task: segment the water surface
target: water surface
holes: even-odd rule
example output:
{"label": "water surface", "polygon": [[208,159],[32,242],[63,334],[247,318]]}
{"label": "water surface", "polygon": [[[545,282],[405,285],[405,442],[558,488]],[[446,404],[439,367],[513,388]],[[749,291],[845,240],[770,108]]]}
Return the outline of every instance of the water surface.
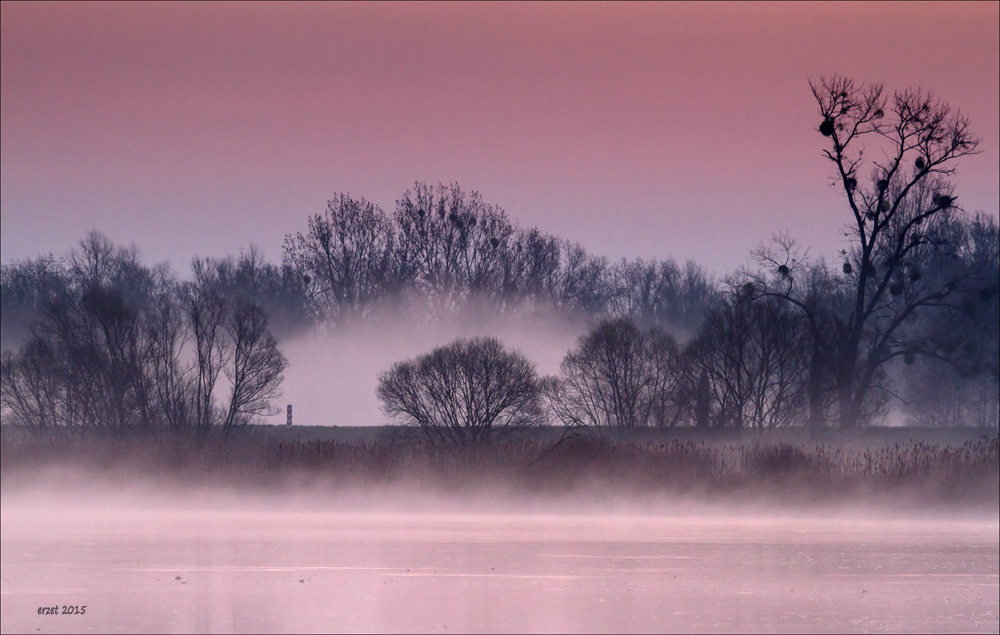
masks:
{"label": "water surface", "polygon": [[[69,505],[61,511],[6,494],[2,510],[2,615],[2,632],[358,632],[496,632],[851,631],[998,632],[1000,547],[997,519],[947,521],[737,517],[710,515],[490,513],[359,511],[229,506],[157,509],[150,504],[130,511],[106,505]],[[37,615],[38,607],[86,605],[84,615]]]}

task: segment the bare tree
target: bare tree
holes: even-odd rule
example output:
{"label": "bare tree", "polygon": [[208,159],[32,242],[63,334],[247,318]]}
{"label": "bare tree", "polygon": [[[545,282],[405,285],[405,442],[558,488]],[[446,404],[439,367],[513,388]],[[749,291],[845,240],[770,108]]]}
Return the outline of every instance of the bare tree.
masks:
{"label": "bare tree", "polygon": [[[47,267],[37,272],[43,287],[49,287],[29,328],[29,340],[18,354],[7,359],[7,377],[11,400],[20,401],[18,417],[23,423],[43,428],[54,426],[113,429],[119,431],[153,429],[163,421],[154,360],[156,351],[154,334],[160,301],[167,301],[174,283],[166,265],[149,268],[140,263],[137,249],[117,247],[103,235],[93,231],[69,256],[66,267],[58,277],[64,281],[57,287],[46,284],[51,272]],[[39,407],[30,416],[22,398],[28,385]]]}
{"label": "bare tree", "polygon": [[519,300],[551,302],[555,297],[559,277],[561,248],[559,239],[552,235],[546,234],[535,228],[519,229],[515,236],[514,243],[501,250],[500,257],[504,259],[502,267],[503,279],[499,284],[503,299],[508,300]]}
{"label": "bare tree", "polygon": [[[960,212],[950,181],[957,159],[978,152],[980,140],[970,132],[969,119],[929,93],[911,89],[887,97],[881,84],[858,85],[851,79],[835,77],[810,85],[819,108],[819,132],[830,141],[824,155],[834,167],[834,181],[844,193],[852,217],[846,229],[853,246],[844,252],[843,276],[838,278],[839,296],[830,315],[833,330],[830,357],[840,426],[850,427],[864,421],[884,377],[886,363],[913,350],[904,334],[910,316],[927,307],[947,307],[947,298],[971,273],[956,269],[949,263],[958,256],[947,235],[951,217]],[[781,297],[807,315],[814,316],[799,282],[808,264],[795,258],[786,247],[761,249],[758,259],[776,273],[762,292]],[[952,270],[950,275],[933,281],[914,265],[918,261],[933,261],[936,266]]]}
{"label": "bare tree", "polygon": [[168,427],[175,430],[185,430],[195,419],[196,384],[192,379],[192,367],[185,366],[182,360],[182,351],[190,339],[186,325],[182,307],[175,296],[161,299],[147,323],[147,337],[150,343],[150,360],[153,370],[154,384],[163,419]]}
{"label": "bare tree", "polygon": [[[205,433],[218,424],[226,434],[262,415],[270,415],[287,362],[278,350],[264,310],[250,300],[272,295],[259,292],[278,279],[254,250],[240,261],[240,272],[233,272],[236,260],[193,260],[194,280],[179,286],[167,265],[143,266],[135,248],[116,247],[108,238],[94,231],[68,256],[65,268],[50,259],[4,271],[17,281],[14,306],[29,307],[35,314],[27,326],[27,340],[17,352],[5,352],[2,361],[0,406],[5,420],[37,430],[66,428],[150,431],[164,427],[181,430],[192,427]],[[223,409],[217,407],[216,394],[220,372],[232,382],[229,400]],[[219,291],[236,296],[230,303]],[[237,281],[236,291],[224,283]]]}
{"label": "bare tree", "polygon": [[[760,298],[790,301],[789,307],[800,316],[799,333],[803,340],[801,350],[806,368],[806,397],[808,410],[807,425],[814,429],[825,426],[829,419],[829,411],[836,401],[836,387],[834,379],[834,361],[839,343],[836,315],[845,313],[850,301],[850,291],[838,276],[823,261],[815,262],[808,260],[808,252],[801,250],[796,242],[787,235],[779,235],[772,238],[773,246],[760,248],[753,252],[758,261],[766,266],[764,270],[741,272],[747,279],[753,282]],[[884,403],[885,392],[882,386],[874,386],[869,392],[865,411],[860,420],[868,421]]]}
{"label": "bare tree", "polygon": [[301,277],[307,301],[319,319],[332,320],[348,311],[362,311],[372,302],[384,296],[387,290],[394,284],[393,261],[395,250],[395,231],[391,222],[381,209],[364,199],[354,199],[344,193],[329,201],[326,214],[310,217],[308,234],[288,235],[285,240],[285,258],[288,265],[298,272]]}
{"label": "bare tree", "polygon": [[671,426],[678,422],[683,411],[676,399],[680,378],[679,353],[674,339],[657,327],[642,332],[629,317],[601,321],[590,333],[580,338],[577,348],[568,353],[561,365],[561,378],[546,382],[546,396],[550,409],[563,424],[570,427],[593,427],[599,429],[638,428],[652,425]]}
{"label": "bare tree", "polygon": [[607,276],[608,264],[606,258],[589,255],[581,245],[567,241],[562,241],[561,254],[561,262],[555,291],[553,295],[557,306],[594,313],[601,313],[607,311],[607,300],[609,296]]}
{"label": "bare tree", "polygon": [[[710,410],[700,415],[703,426],[706,416],[717,426],[769,428],[795,423],[803,405],[806,382],[800,326],[790,312],[773,300],[754,300],[752,283],[736,286],[722,306],[710,312],[699,335],[688,347],[688,376],[701,382],[701,408]],[[706,387],[710,393],[709,404],[704,404]]]}
{"label": "bare tree", "polygon": [[[197,259],[192,267],[198,285],[219,295],[229,303],[240,301],[250,302],[262,308],[268,316],[271,331],[277,335],[293,333],[314,323],[315,307],[307,307],[304,282],[312,279],[308,271],[298,272],[289,261],[279,267],[266,261],[259,247],[252,245],[237,256]],[[315,292],[317,287],[311,286]]]}
{"label": "bare tree", "polygon": [[395,218],[400,238],[397,261],[408,279],[430,297],[439,297],[442,308],[471,296],[490,298],[500,305],[516,290],[516,283],[507,270],[512,264],[506,256],[518,247],[516,230],[502,209],[485,203],[477,192],[465,192],[457,185],[432,187],[418,182],[412,192],[408,190],[398,202]]}
{"label": "bare tree", "polygon": [[65,390],[54,354],[46,341],[33,337],[18,352],[4,351],[0,363],[0,406],[12,415],[11,424],[42,432],[46,432],[73,422],[65,420]]}
{"label": "bare tree", "polygon": [[540,401],[540,382],[533,364],[518,352],[508,350],[496,338],[474,338],[457,340],[413,360],[396,363],[390,370],[380,375],[377,395],[387,416],[402,419],[406,424],[420,427],[429,440],[440,443],[461,444],[484,441],[496,435],[539,424],[545,420]]}
{"label": "bare tree", "polygon": [[690,333],[696,332],[708,309],[718,302],[718,294],[712,281],[704,270],[692,261],[688,261],[683,269],[672,260],[646,261],[639,259],[628,261],[624,259],[609,271],[611,279],[607,310],[613,315],[634,317],[641,325],[661,324]]}
{"label": "bare tree", "polygon": [[49,255],[0,265],[0,314],[3,318],[0,322],[0,341],[4,350],[14,350],[29,339],[30,326],[41,318],[45,303],[55,295],[64,293],[69,282],[64,260]]}
{"label": "bare tree", "polygon": [[273,400],[280,397],[280,384],[283,378],[281,373],[287,366],[287,360],[278,350],[276,341],[268,329],[268,319],[261,308],[246,302],[238,302],[232,307],[225,326],[232,348],[232,363],[224,370],[231,383],[229,402],[223,422],[223,433],[228,434],[240,429],[255,418],[261,416],[271,416],[281,411],[273,405]]}
{"label": "bare tree", "polygon": [[146,345],[143,324],[160,280],[156,272],[141,264],[137,248],[116,247],[104,234],[92,231],[69,256],[69,285],[65,293],[56,296],[46,303],[43,318],[36,324],[35,337],[47,340],[57,355],[68,401],[81,425],[92,427],[108,427],[121,431],[138,428],[149,429],[155,422],[154,405],[151,400],[149,369],[145,362]]}
{"label": "bare tree", "polygon": [[227,307],[225,301],[215,293],[203,289],[193,284],[188,284],[184,294],[184,306],[195,349],[193,388],[194,392],[194,415],[196,428],[203,433],[207,433],[213,424],[214,408],[213,394],[218,377],[229,356],[228,343],[224,337],[223,326],[226,317]]}

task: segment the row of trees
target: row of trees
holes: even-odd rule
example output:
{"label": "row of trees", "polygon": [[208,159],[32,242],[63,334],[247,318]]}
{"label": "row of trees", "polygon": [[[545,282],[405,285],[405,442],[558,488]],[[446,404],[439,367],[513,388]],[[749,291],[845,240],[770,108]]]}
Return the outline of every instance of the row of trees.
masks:
{"label": "row of trees", "polygon": [[[562,360],[559,376],[541,377],[523,354],[506,348],[496,338],[461,339],[410,361],[399,362],[380,376],[377,395],[387,415],[422,430],[433,443],[465,444],[545,423],[607,432],[652,427],[692,426],[767,429],[806,422],[821,425],[838,420],[836,378],[825,369],[815,367],[808,320],[781,299],[757,292],[753,282],[731,287],[720,305],[709,312],[698,335],[683,346],[659,326],[641,328],[633,318],[609,318],[598,322]],[[958,420],[963,425],[997,426],[996,367],[984,375],[965,375],[965,379],[976,379],[981,390],[992,385],[991,398],[966,399],[966,405],[983,409]],[[889,373],[883,373],[879,387],[857,423],[867,423],[884,411],[890,389]],[[928,399],[916,403],[925,412]]]}
{"label": "row of trees", "polygon": [[[791,425],[852,427],[882,420],[894,398],[910,422],[925,425],[1000,426],[1000,404],[998,276],[998,228],[995,219],[981,216],[948,222],[949,252],[933,251],[922,259],[912,256],[904,289],[890,287],[863,334],[854,372],[843,372],[842,364],[852,349],[844,331],[854,282],[852,274],[832,271],[825,263],[795,258],[795,264],[744,271],[728,279],[720,291],[721,300],[707,311],[698,332],[681,347],[657,326],[643,330],[628,317],[601,323],[564,359],[558,381],[549,380],[554,413],[563,424],[623,427],[678,425],[768,428]],[[761,264],[773,263],[774,249],[759,252]],[[894,318],[909,309],[906,318],[889,334]],[[912,307],[924,297],[936,297],[915,311]],[[787,249],[795,247],[780,236],[776,243]],[[806,288],[801,295],[793,295],[796,283]]]}
{"label": "row of trees", "polygon": [[[256,415],[269,414],[284,362],[268,329],[268,313],[285,316],[304,309],[303,296],[294,294],[294,271],[267,264],[254,249],[237,258],[194,260],[192,281],[179,283],[166,267],[145,268],[134,249],[120,248],[94,233],[67,260],[41,259],[4,269],[4,299],[33,280],[40,289],[21,349],[3,354],[3,403],[16,421],[38,426],[204,429],[217,425],[232,431]],[[761,268],[744,271],[704,293],[717,299],[701,313],[700,326],[682,347],[666,329],[671,322],[640,313],[601,321],[564,360],[561,377],[540,380],[549,421],[606,428],[685,425],[768,428],[805,422],[818,426],[840,421],[835,360],[837,312],[853,277],[800,257],[794,243],[780,236],[773,247],[757,252]],[[991,218],[951,219],[946,227],[959,258],[936,254],[930,263],[911,259],[907,286],[954,284],[948,300],[909,318],[897,346],[899,363],[883,363],[854,425],[878,419],[893,392],[905,400],[911,421],[924,424],[997,425],[997,226]],[[467,426],[453,422],[452,440],[489,433],[491,426]],[[216,404],[216,384],[221,374],[233,388],[225,405]],[[289,299],[260,307],[248,298],[280,298],[282,293]],[[434,358],[438,368],[455,362],[460,356]],[[417,412],[412,408],[389,411],[395,415]],[[523,422],[539,421],[537,408]],[[531,389],[520,395],[531,404]],[[889,298],[905,294],[889,289]]]}
{"label": "row of trees", "polygon": [[[811,84],[834,180],[848,208],[847,247],[833,262],[812,258],[786,235],[755,251],[755,262],[718,283],[694,263],[636,260],[611,263],[557,237],[514,225],[501,209],[460,188],[419,184],[402,196],[391,216],[367,200],[338,195],[323,214],[309,218],[307,232],[286,237],[283,264],[269,264],[253,249],[237,258],[195,259],[190,280],[180,284],[166,266],[145,268],[134,253],[93,235],[69,259],[40,258],[2,266],[3,347],[22,347],[4,356],[4,405],[22,420],[111,422],[117,426],[207,426],[210,418],[229,428],[267,410],[283,363],[267,324],[281,337],[312,327],[332,329],[347,320],[370,317],[384,310],[434,318],[477,302],[507,313],[528,305],[604,319],[565,360],[561,379],[545,381],[550,411],[565,423],[610,426],[680,425],[774,427],[798,422],[849,427],[880,420],[894,398],[915,423],[998,425],[999,233],[995,217],[965,214],[950,182],[957,160],[979,151],[967,119],[931,94],[908,90],[889,96],[882,87],[837,77]],[[243,356],[276,371],[261,386],[240,379]],[[212,397],[220,371],[238,393],[217,413]],[[58,388],[44,388],[43,378],[55,378]]]}
{"label": "row of trees", "polygon": [[[804,421],[815,427],[835,421],[845,428],[881,419],[893,394],[901,399],[917,422],[1000,424],[998,388],[1000,264],[997,257],[1000,240],[996,219],[981,214],[970,217],[958,206],[951,180],[958,159],[977,153],[980,141],[970,132],[968,119],[929,93],[910,90],[887,95],[881,85],[862,85],[838,76],[811,85],[821,119],[817,130],[829,143],[823,153],[834,168],[834,184],[842,190],[851,215],[845,234],[850,243],[837,266],[811,259],[786,235],[755,252],[756,266],[743,269],[727,281],[718,301],[701,306],[701,324],[692,340],[682,351],[670,336],[655,326],[645,330],[628,318],[602,322],[562,361],[561,377],[538,380],[537,399],[547,401],[551,415],[566,425],[628,428],[689,422],[699,426],[772,427]],[[605,313],[656,319],[663,313],[640,311],[649,293],[607,295]],[[631,281],[618,289],[641,289],[655,270],[622,263],[614,279]],[[393,405],[396,393],[379,392],[387,411],[428,428],[427,419],[418,420]],[[395,369],[381,379],[402,381]],[[635,297],[640,302],[617,304],[614,299]]]}
{"label": "row of trees", "polygon": [[705,310],[717,300],[715,285],[703,269],[691,261],[681,268],[674,261],[648,261],[640,259],[612,264],[605,258],[593,256],[582,247],[532,228],[515,227],[502,209],[485,203],[477,192],[464,192],[459,186],[417,184],[398,201],[392,217],[372,203],[342,194],[330,201],[325,214],[310,217],[307,232],[286,237],[284,263],[299,279],[312,319],[331,327],[344,319],[372,314],[380,306],[396,311],[417,310],[434,317],[461,308],[471,301],[485,302],[502,311],[513,311],[526,304],[541,305],[552,309],[597,314],[631,315],[650,323],[667,323],[685,329],[696,329]]}
{"label": "row of trees", "polygon": [[[216,427],[229,434],[259,416],[272,414],[286,362],[270,330],[266,311],[231,288],[232,261],[194,261],[194,280],[178,283],[166,266],[145,267],[134,248],[117,247],[101,234],[93,233],[63,262],[42,258],[30,264],[35,278],[46,283],[32,300],[33,310],[19,349],[3,351],[1,376],[2,406],[12,423],[43,431],[52,428],[132,430],[170,429],[207,431]],[[24,266],[4,272],[4,294],[24,288]],[[228,379],[228,391],[220,386],[220,376]],[[259,263],[259,255],[251,252],[250,261]]]}
{"label": "row of trees", "polygon": [[[256,247],[236,257],[194,259],[190,277],[197,281],[209,280],[214,291],[226,298],[243,298],[264,309],[277,336],[288,336],[317,327],[334,330],[341,322],[375,316],[379,309],[433,319],[477,302],[508,313],[528,304],[557,311],[634,316],[645,324],[665,324],[693,333],[707,309],[719,300],[717,285],[704,269],[691,261],[680,267],[674,260],[623,260],[617,263],[590,254],[582,247],[532,228],[515,227],[501,208],[484,203],[478,193],[462,191],[458,186],[416,184],[414,190],[404,194],[392,219],[374,204],[342,194],[331,200],[325,213],[308,218],[308,232],[286,237],[283,263],[279,266],[266,262]],[[45,256],[2,265],[2,335],[5,347],[13,348],[26,340],[30,324],[41,317],[46,299],[68,284],[69,261]]]}
{"label": "row of trees", "polygon": [[564,357],[559,377],[540,377],[523,353],[507,349],[495,338],[461,339],[415,359],[398,363],[380,376],[377,394],[386,414],[422,430],[430,441],[459,444],[482,441],[496,435],[544,423],[560,423],[569,428],[589,428],[607,431],[694,423],[707,426],[713,416],[717,425],[732,417],[738,426],[744,421],[732,411],[733,403],[714,400],[697,344],[683,351],[671,336],[656,326],[643,330],[630,317],[602,320]]}

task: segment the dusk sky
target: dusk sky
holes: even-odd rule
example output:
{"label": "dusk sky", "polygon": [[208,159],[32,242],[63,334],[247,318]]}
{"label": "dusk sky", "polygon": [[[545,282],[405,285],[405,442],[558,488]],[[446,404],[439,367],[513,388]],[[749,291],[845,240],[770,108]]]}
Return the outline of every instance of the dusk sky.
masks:
{"label": "dusk sky", "polygon": [[66,253],[89,229],[100,229],[121,243],[136,243],[149,261],[168,260],[185,275],[191,256],[233,254],[253,242],[278,261],[284,234],[305,229],[307,215],[323,211],[327,199],[341,191],[370,199],[388,212],[414,181],[457,183],[505,209],[514,221],[581,242],[592,252],[609,256],[694,258],[719,275],[745,262],[751,248],[786,230],[823,256],[841,249],[846,206],[831,184],[809,80],[836,73],[895,89],[923,86],[969,115],[984,152],[962,160],[955,181],[961,206],[997,215],[1000,202],[1000,2],[977,4],[583,5],[9,4],[2,4],[2,142],[0,242],[4,262],[45,253]]}

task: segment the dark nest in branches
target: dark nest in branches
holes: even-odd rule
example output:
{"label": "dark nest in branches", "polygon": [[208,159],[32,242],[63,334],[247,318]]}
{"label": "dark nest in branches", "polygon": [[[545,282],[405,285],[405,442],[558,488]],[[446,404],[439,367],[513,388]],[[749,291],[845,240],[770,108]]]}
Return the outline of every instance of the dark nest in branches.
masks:
{"label": "dark nest in branches", "polygon": [[942,209],[946,209],[952,207],[955,201],[954,197],[946,195],[940,194],[936,194],[933,199],[933,203]]}

